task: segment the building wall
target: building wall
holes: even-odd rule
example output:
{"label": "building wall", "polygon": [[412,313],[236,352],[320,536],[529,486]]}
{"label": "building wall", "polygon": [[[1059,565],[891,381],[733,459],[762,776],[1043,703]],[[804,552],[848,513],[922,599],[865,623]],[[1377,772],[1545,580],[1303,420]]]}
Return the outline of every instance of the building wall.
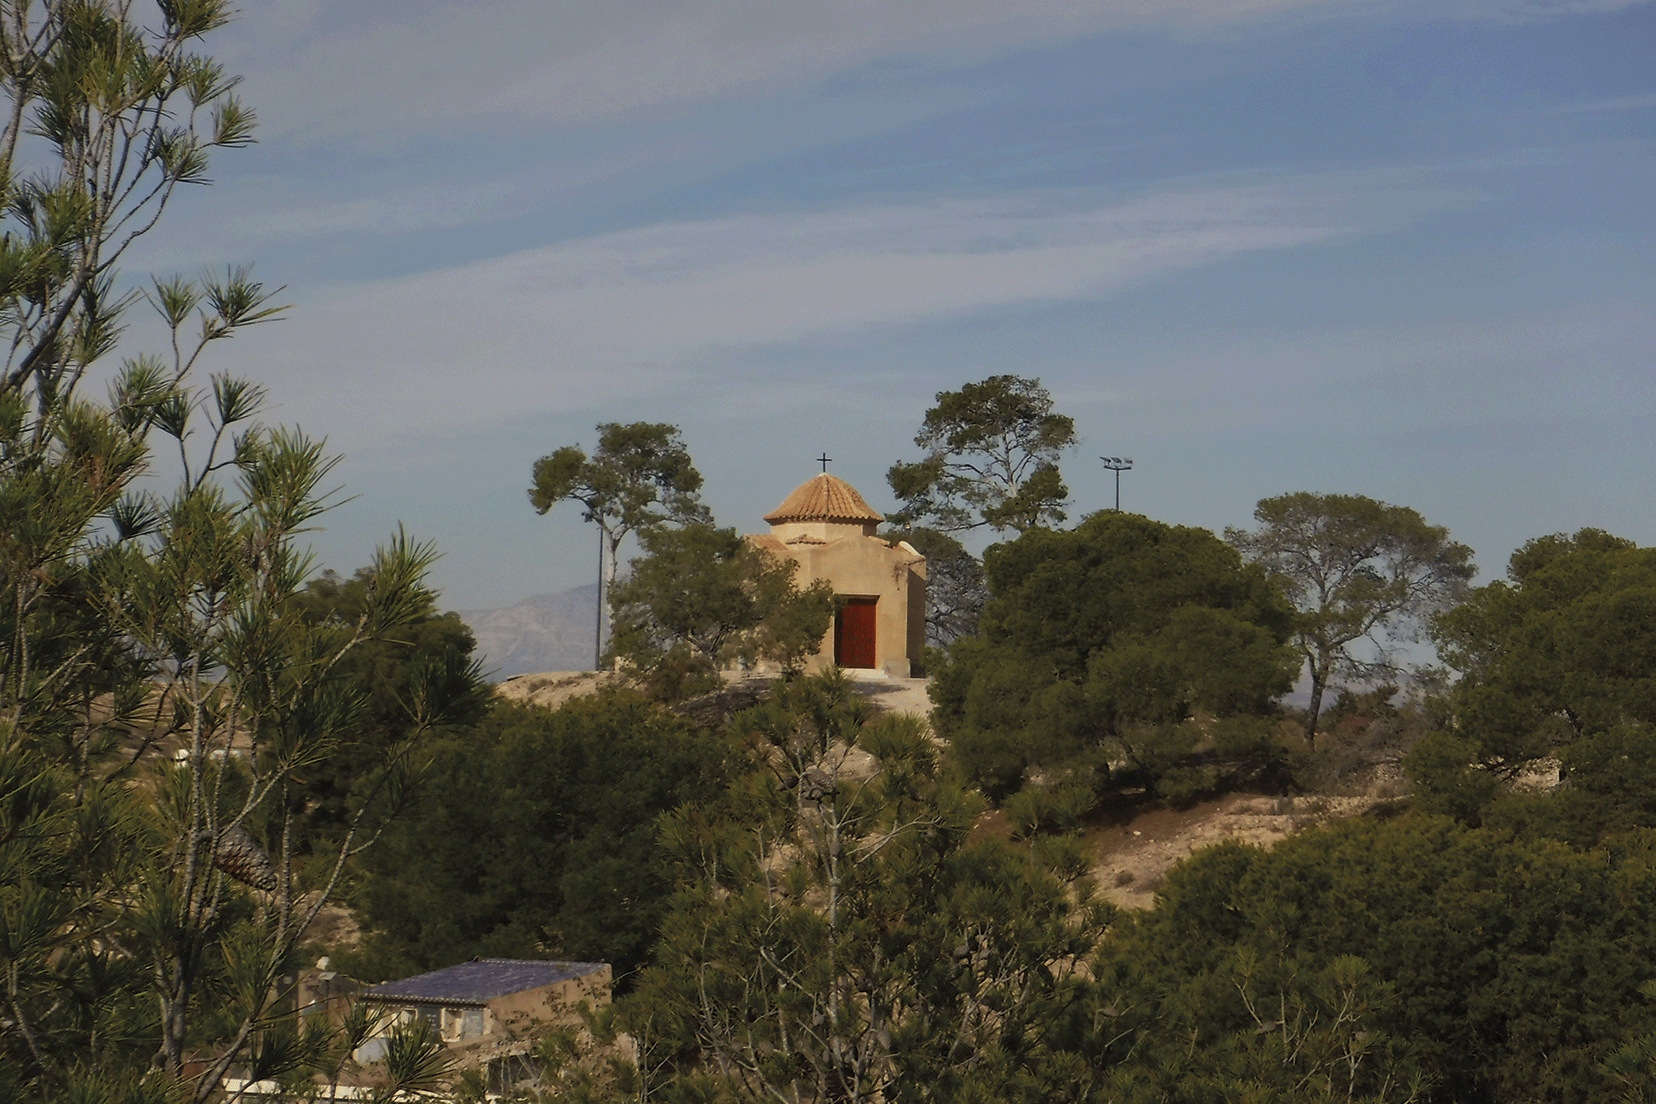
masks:
{"label": "building wall", "polygon": [[877,527],[877,521],[853,522],[822,520],[811,520],[773,523],[769,534],[784,542],[792,541],[803,537],[826,541],[848,536],[874,537]]}
{"label": "building wall", "polygon": [[[837,535],[823,543],[765,543],[765,547],[795,559],[800,565],[798,581],[803,586],[817,579],[827,579],[838,596],[876,598],[876,668],[894,677],[911,677],[924,649],[925,559],[903,541],[895,545],[874,537],[861,534],[859,525],[853,535]],[[807,662],[807,671],[818,671],[834,664],[834,633],[831,627],[817,653]],[[772,537],[783,538],[784,525],[773,528]],[[841,534],[849,527],[840,525]]]}
{"label": "building wall", "polygon": [[[583,1000],[596,1007],[610,1003],[612,972],[607,964],[598,970],[569,980],[507,994],[481,1003],[460,1001],[440,1005],[434,1002],[404,1003],[391,999],[377,1002],[398,1012],[381,1033],[358,1050],[356,1060],[365,1064],[383,1059],[386,1039],[397,1022],[406,1022],[420,1016],[430,1019],[462,1066],[472,1066],[500,1053],[502,1046],[528,1039],[530,1031],[538,1025],[575,1022],[574,1008]],[[460,1033],[461,1018],[469,1009],[481,1013],[481,1034]]]}
{"label": "building wall", "polygon": [[493,1026],[485,1029],[491,1031],[518,1030],[534,1021],[554,1022],[569,1019],[576,1005],[585,1000],[595,1006],[607,1005],[610,999],[611,967],[605,965],[600,969],[580,977],[549,985],[505,995],[486,1002]]}

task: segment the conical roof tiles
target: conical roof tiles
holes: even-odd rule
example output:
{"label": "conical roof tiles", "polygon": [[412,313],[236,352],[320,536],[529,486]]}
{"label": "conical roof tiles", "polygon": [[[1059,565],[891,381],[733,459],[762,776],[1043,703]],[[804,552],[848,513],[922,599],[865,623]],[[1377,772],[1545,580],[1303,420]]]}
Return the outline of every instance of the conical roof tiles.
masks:
{"label": "conical roof tiles", "polygon": [[856,490],[842,480],[824,472],[815,476],[792,491],[775,510],[763,517],[770,524],[825,521],[850,522],[880,522],[884,517],[870,508]]}

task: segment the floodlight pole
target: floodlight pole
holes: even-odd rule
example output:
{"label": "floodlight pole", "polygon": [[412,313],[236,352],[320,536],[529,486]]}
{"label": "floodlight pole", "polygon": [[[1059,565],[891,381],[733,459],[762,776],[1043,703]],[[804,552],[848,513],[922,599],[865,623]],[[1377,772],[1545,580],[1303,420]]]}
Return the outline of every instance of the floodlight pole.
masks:
{"label": "floodlight pole", "polygon": [[596,611],[594,671],[601,671],[603,611],[605,597],[604,592],[605,533],[599,526],[597,601]]}
{"label": "floodlight pole", "polygon": [[1100,457],[1106,470],[1112,470],[1115,474],[1115,511],[1120,513],[1120,475],[1122,471],[1133,469],[1133,462],[1132,458],[1110,457]]}

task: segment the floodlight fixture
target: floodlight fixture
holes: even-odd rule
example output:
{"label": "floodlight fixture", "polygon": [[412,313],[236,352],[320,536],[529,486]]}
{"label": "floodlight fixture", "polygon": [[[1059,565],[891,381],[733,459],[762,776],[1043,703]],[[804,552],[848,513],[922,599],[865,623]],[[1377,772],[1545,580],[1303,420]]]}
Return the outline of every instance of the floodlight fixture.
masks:
{"label": "floodlight fixture", "polygon": [[1120,513],[1120,475],[1122,471],[1132,470],[1134,461],[1130,458],[1114,457],[1100,457],[1106,470],[1112,470],[1115,474],[1115,511]]}

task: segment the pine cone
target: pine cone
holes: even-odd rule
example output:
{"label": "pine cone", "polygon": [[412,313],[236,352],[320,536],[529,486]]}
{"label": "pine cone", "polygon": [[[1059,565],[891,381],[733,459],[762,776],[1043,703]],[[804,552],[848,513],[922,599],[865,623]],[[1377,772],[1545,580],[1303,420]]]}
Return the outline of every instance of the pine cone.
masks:
{"label": "pine cone", "polygon": [[269,892],[276,889],[278,881],[275,870],[270,861],[243,827],[237,825],[221,833],[212,865],[236,880],[257,889]]}
{"label": "pine cone", "polygon": [[825,772],[818,770],[810,770],[805,773],[800,782],[800,793],[805,800],[820,803],[833,798],[837,793],[837,786],[835,780]]}

